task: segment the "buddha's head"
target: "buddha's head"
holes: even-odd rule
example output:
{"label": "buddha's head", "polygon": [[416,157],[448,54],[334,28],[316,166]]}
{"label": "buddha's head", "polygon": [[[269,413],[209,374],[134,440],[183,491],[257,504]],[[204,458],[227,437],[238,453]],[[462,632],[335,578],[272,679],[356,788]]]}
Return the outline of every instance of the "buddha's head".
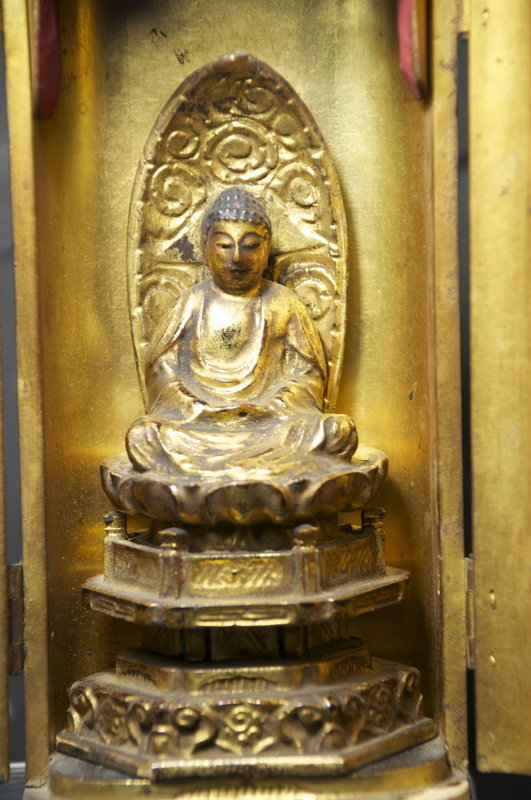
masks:
{"label": "buddha's head", "polygon": [[241,187],[233,187],[222,192],[206,213],[202,225],[202,234],[205,256],[215,283],[224,291],[231,294],[245,294],[253,292],[260,286],[263,272],[267,266],[270,246],[270,221],[263,207],[253,194]]}

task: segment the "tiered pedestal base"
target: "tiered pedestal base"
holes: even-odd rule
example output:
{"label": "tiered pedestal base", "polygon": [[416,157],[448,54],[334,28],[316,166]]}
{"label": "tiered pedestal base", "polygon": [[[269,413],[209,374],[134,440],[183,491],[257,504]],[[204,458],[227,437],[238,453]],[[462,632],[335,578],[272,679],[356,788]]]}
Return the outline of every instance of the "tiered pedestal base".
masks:
{"label": "tiered pedestal base", "polygon": [[431,739],[435,733],[434,723],[420,715],[419,673],[414,668],[373,658],[365,644],[351,635],[350,618],[403,599],[409,579],[408,573],[385,566],[382,511],[363,510],[361,528],[338,524],[337,517],[293,525],[171,527],[152,525],[149,530],[129,531],[123,513],[108,514],[104,574],[88,581],[83,590],[92,609],[144,626],[143,650],[118,656],[115,670],[99,673],[76,682],[70,689],[69,726],[56,738],[59,752],[154,783],[218,777],[246,779],[324,778],[342,775]]}
{"label": "tiered pedestal base", "polygon": [[278,776],[294,774],[305,776],[339,775],[433,737],[435,730],[434,722],[420,716],[419,673],[414,669],[378,659],[372,660],[365,645],[357,639],[333,653],[316,659],[284,660],[266,665],[234,663],[183,665],[171,659],[140,652],[119,656],[115,672],[103,672],[75,683],[70,690],[69,729],[58,736],[58,750],[153,781],[199,776],[228,775]]}

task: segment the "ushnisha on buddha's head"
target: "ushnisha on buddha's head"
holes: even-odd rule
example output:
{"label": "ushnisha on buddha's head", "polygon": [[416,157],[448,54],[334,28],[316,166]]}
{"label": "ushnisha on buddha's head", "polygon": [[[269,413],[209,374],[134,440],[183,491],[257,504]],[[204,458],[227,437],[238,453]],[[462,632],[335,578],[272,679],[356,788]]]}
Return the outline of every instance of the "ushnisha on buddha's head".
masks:
{"label": "ushnisha on buddha's head", "polygon": [[270,221],[263,207],[253,194],[241,187],[232,187],[221,192],[205,215],[201,229],[205,256],[215,283],[222,291],[231,294],[251,294],[261,286],[262,276],[268,262],[271,228]]}

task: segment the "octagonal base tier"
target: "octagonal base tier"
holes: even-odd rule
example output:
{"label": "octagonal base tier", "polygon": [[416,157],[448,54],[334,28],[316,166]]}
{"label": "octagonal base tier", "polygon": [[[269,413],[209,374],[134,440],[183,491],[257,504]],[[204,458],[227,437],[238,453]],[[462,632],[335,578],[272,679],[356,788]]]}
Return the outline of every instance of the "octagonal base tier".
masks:
{"label": "octagonal base tier", "polygon": [[[400,601],[406,592],[410,574],[402,570],[386,567],[381,509],[365,509],[362,513],[362,526],[337,525],[337,520],[320,526],[304,524],[275,532],[268,527],[255,526],[254,532],[242,529],[226,529],[216,537],[207,531],[189,531],[179,528],[129,533],[121,514],[109,514],[104,549],[104,574],[90,579],[84,585],[85,598],[91,608],[105,614],[147,626],[178,628],[229,626],[306,625],[331,621],[339,612],[354,616]],[[246,549],[251,542],[256,549]],[[207,546],[217,544],[217,549]]]}
{"label": "octagonal base tier", "polygon": [[243,663],[186,665],[154,654],[133,653],[118,657],[116,672],[103,672],[76,682],[70,689],[69,727],[57,739],[58,750],[136,776],[158,781],[197,776],[340,775],[431,738],[435,733],[435,723],[420,715],[419,673],[413,668],[378,659],[372,661],[362,642],[350,649],[338,650],[313,662],[283,660],[277,664],[251,665]]}
{"label": "octagonal base tier", "polygon": [[305,625],[324,622],[334,619],[338,613],[353,617],[401,601],[406,595],[410,574],[401,569],[387,568],[385,576],[347,583],[336,590],[299,596],[246,597],[244,605],[241,599],[224,597],[202,598],[162,598],[147,590],[136,590],[127,584],[106,581],[103,575],[87,580],[83,588],[85,601],[92,610],[141,625],[174,628],[237,626]]}
{"label": "octagonal base tier", "polygon": [[289,524],[320,517],[333,516],[342,511],[350,511],[368,505],[377,495],[387,471],[387,458],[382,451],[360,446],[350,463],[322,456],[322,468],[317,478],[313,468],[307,475],[303,472],[269,476],[265,474],[235,479],[234,475],[202,476],[150,471],[139,472],[134,469],[125,453],[107,459],[101,466],[102,485],[107,495],[116,508],[128,514],[142,514],[155,519],[193,525],[201,525],[225,522],[240,525],[249,525],[265,522]]}
{"label": "octagonal base tier", "polygon": [[123,800],[144,800],[148,796],[152,800],[260,800],[351,800],[355,797],[374,800],[389,800],[399,794],[402,800],[418,800],[419,792],[428,790],[439,800],[470,800],[467,782],[460,773],[450,774],[445,747],[440,737],[437,736],[402,753],[383,758],[344,777],[339,776],[276,778],[253,779],[251,783],[236,777],[224,779],[221,784],[219,778],[185,779],[152,783],[147,779],[132,777],[122,772],[59,753],[53,756],[50,763],[50,778],[47,787],[25,789],[24,800],[101,800],[104,795]]}

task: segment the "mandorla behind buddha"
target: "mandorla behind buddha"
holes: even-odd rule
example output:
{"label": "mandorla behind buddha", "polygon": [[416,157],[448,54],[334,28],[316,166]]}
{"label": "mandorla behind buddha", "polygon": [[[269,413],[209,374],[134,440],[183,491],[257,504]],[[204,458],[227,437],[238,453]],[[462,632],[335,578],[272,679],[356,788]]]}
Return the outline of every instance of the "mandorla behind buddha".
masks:
{"label": "mandorla behind buddha", "polygon": [[271,235],[270,221],[261,203],[247,190],[235,186],[220,193],[204,217],[201,230],[205,257],[212,275],[183,294],[154,335],[145,362],[150,414],[137,420],[126,433],[127,454],[137,472],[153,471],[169,475],[247,478],[284,475],[290,479],[322,469],[325,462],[349,463],[358,445],[354,423],[347,415],[322,413],[322,407],[327,378],[326,364],[321,343],[306,307],[290,289],[262,277],[268,263]]}

